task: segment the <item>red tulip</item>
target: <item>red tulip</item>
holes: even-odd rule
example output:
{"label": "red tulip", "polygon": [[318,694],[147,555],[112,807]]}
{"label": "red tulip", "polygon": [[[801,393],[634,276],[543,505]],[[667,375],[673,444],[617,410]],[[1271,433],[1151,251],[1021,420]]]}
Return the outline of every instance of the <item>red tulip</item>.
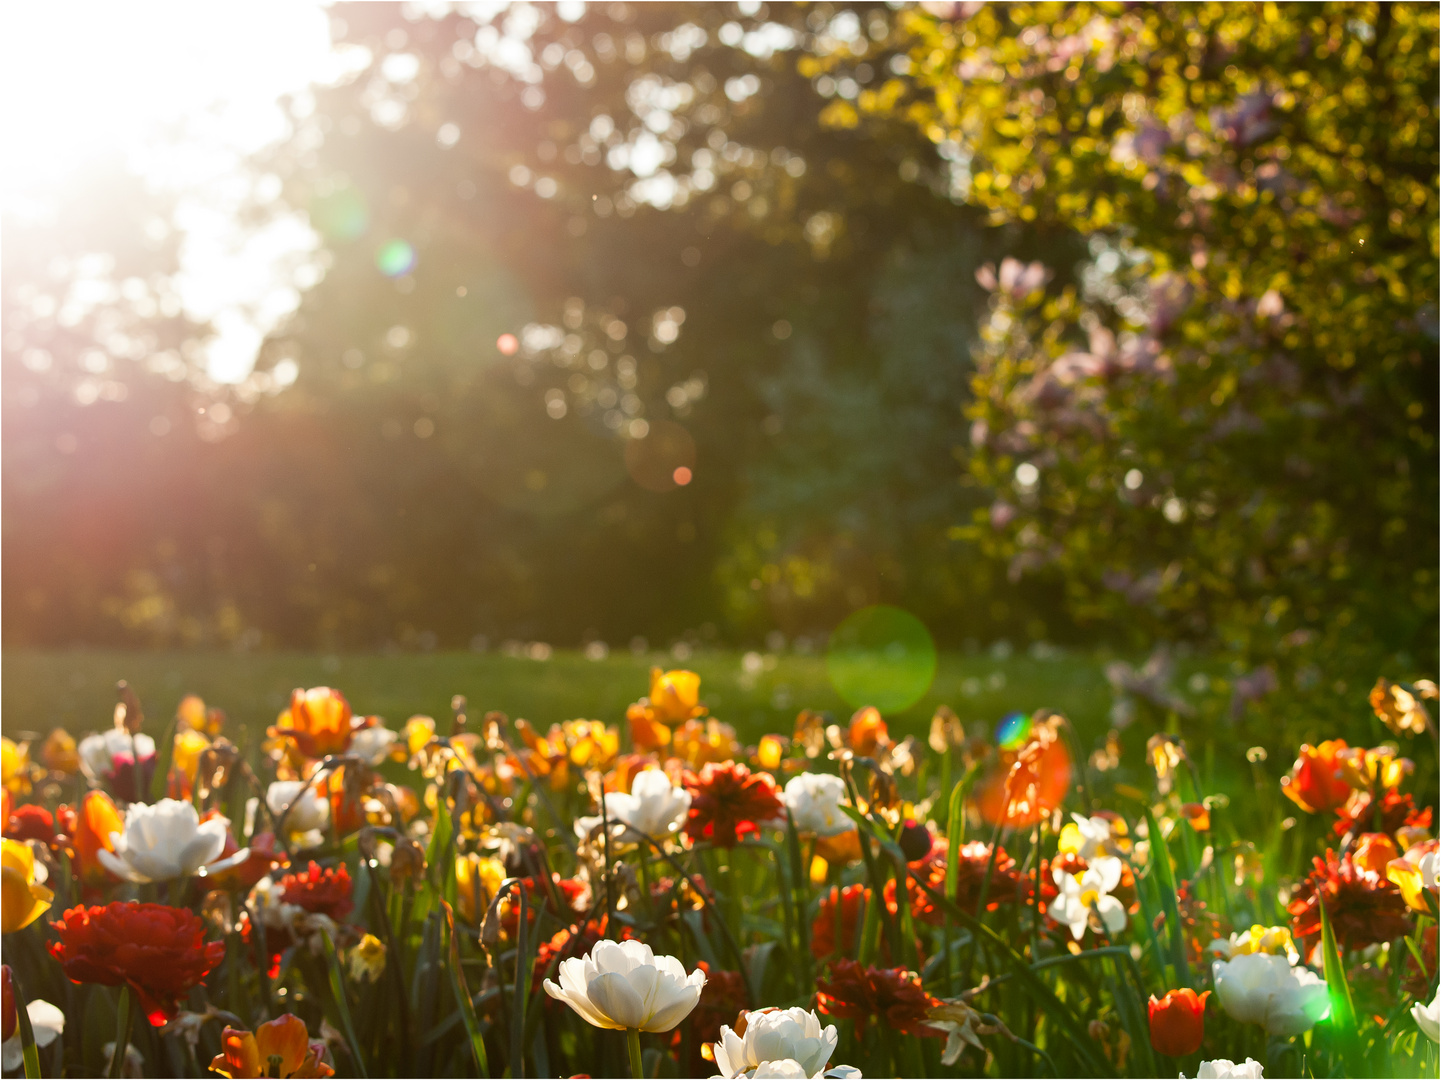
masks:
{"label": "red tulip", "polygon": [[1200,994],[1189,988],[1168,991],[1162,999],[1151,996],[1149,1002],[1149,1022],[1152,1047],[1156,1052],[1174,1057],[1182,1057],[1193,1053],[1200,1048],[1204,1032],[1204,1019],[1205,1001],[1211,991],[1205,991]]}

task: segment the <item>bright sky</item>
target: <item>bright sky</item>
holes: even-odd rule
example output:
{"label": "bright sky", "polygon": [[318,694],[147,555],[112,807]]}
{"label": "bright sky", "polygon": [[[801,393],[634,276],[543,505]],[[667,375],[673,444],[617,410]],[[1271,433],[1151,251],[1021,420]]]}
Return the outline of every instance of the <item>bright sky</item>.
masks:
{"label": "bright sky", "polygon": [[[47,185],[82,170],[93,159],[119,149],[153,184],[185,193],[181,223],[186,235],[179,295],[192,316],[213,320],[219,332],[208,357],[211,374],[222,381],[239,381],[249,372],[262,337],[297,304],[296,273],[316,244],[306,222],[293,216],[255,235],[236,229],[233,210],[252,193],[240,157],[286,134],[287,124],[277,102],[281,95],[336,76],[338,60],[330,53],[327,18],[319,0],[60,2],[52,0],[0,3],[0,111],[6,162],[1,181],[6,204],[43,195]],[[166,128],[185,132],[178,144],[162,136]]]}

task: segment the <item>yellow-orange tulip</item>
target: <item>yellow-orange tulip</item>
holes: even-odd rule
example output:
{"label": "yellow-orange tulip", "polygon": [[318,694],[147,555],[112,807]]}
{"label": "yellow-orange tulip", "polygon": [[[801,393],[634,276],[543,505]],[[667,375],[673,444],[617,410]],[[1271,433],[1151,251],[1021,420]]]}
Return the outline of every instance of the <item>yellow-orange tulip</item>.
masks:
{"label": "yellow-orange tulip", "polygon": [[1329,812],[1345,803],[1352,790],[1345,771],[1343,753],[1348,747],[1344,740],[1324,740],[1317,748],[1303,743],[1291,772],[1281,780],[1282,791],[1304,810],[1310,813]]}
{"label": "yellow-orange tulip", "polygon": [[114,852],[114,846],[111,835],[124,832],[124,820],[120,812],[108,795],[100,791],[90,791],[84,798],[77,815],[74,836],[76,870],[83,884],[95,887],[117,879],[100,863],[97,853],[102,850]]}
{"label": "yellow-orange tulip", "polygon": [[17,744],[7,737],[0,736],[0,783],[15,796],[23,796],[29,793],[32,787],[31,768],[28,743]]}
{"label": "yellow-orange tulip", "polygon": [[212,1060],[210,1071],[233,1080],[251,1080],[262,1077],[301,1078],[321,1078],[334,1076],[334,1070],[321,1060],[325,1044],[310,1042],[305,1022],[292,1014],[285,1014],[275,1020],[262,1024],[253,1032],[226,1027],[222,1037],[223,1051]]}
{"label": "yellow-orange tulip", "polygon": [[1352,862],[1364,870],[1385,876],[1387,865],[1400,855],[1391,837],[1383,833],[1366,833],[1359,838],[1352,852]]}
{"label": "yellow-orange tulip", "polygon": [[1397,735],[1407,732],[1414,734],[1424,734],[1430,725],[1430,716],[1424,705],[1408,689],[1380,677],[1368,697],[1377,716]]}
{"label": "yellow-orange tulip", "polygon": [[34,856],[27,843],[6,838],[0,841],[4,851],[0,853],[0,873],[4,873],[0,887],[0,928],[6,933],[17,931],[29,925],[50,908],[54,893],[37,883]]}
{"label": "yellow-orange tulip", "polygon": [[707,710],[699,701],[700,678],[696,673],[686,670],[675,670],[664,672],[658,667],[652,669],[649,703],[653,718],[667,724],[678,724],[690,718],[704,716]]}
{"label": "yellow-orange tulip", "polygon": [[76,740],[64,728],[54,728],[42,744],[40,758],[45,767],[51,771],[69,774],[80,770],[80,760]]}
{"label": "yellow-orange tulip", "polygon": [[506,875],[504,866],[498,859],[485,857],[472,853],[458,856],[454,865],[457,889],[456,908],[462,919],[473,924],[483,917]]}

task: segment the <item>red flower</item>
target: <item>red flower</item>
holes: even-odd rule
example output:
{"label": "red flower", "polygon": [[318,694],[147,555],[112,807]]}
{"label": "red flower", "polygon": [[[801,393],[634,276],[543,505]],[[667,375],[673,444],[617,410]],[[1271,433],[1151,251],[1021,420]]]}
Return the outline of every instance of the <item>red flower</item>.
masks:
{"label": "red flower", "polygon": [[[607,917],[603,916],[599,920],[592,919],[580,927],[566,927],[556,932],[548,941],[541,943],[537,950],[533,971],[532,986],[539,986],[545,977],[554,977],[552,961],[557,968],[559,963],[567,959],[586,955],[597,943],[606,938]],[[630,928],[622,926],[621,938],[630,937]],[[546,998],[548,1003],[554,1000]]]}
{"label": "red flower", "polygon": [[925,992],[918,975],[903,968],[880,968],[862,965],[851,959],[841,959],[830,964],[830,979],[819,978],[817,999],[820,1010],[827,1015],[851,1019],[856,1022],[858,1031],[863,1031],[866,1023],[872,1019],[877,1019],[890,1028],[912,1036],[941,1037],[945,1033],[927,1025],[927,1010],[941,1003]]}
{"label": "red flower", "polygon": [[[924,882],[937,893],[945,894],[947,873],[947,849],[944,841],[938,840],[927,857],[910,864],[911,873],[907,882],[914,919],[939,926],[944,922],[944,915],[918,882]],[[980,841],[973,841],[960,847],[957,868],[957,905],[964,911],[974,914],[980,899],[980,889],[990,862],[990,845]],[[1023,902],[1029,897],[1031,884],[1026,875],[1016,869],[1016,861],[998,846],[987,893],[986,909],[991,912],[1004,904]],[[887,907],[893,912],[897,911],[895,882],[893,878],[884,888]]]}
{"label": "red flower", "polygon": [[278,882],[284,903],[295,904],[313,914],[324,914],[338,923],[352,911],[352,882],[345,866],[323,869],[312,861],[306,871],[284,875]]}
{"label": "red flower", "polygon": [[[706,973],[706,982],[697,1005],[691,1015],[691,1061],[684,1075],[699,1076],[710,1074],[714,1071],[702,1057],[701,1048],[704,1044],[719,1041],[721,1025],[736,1026],[741,1012],[748,1007],[744,977],[738,972],[711,968],[703,959],[695,966]],[[682,1041],[679,1027],[672,1037],[672,1046],[678,1048]]]}
{"label": "red flower", "polygon": [[1353,791],[1342,770],[1341,753],[1348,748],[1344,740],[1326,740],[1317,747],[1303,744],[1291,771],[1281,782],[1283,792],[1305,811],[1312,813],[1334,810],[1346,802]]}
{"label": "red flower", "polygon": [[1385,792],[1381,800],[1379,824],[1373,809],[1373,797],[1370,791],[1357,791],[1336,811],[1338,819],[1333,828],[1339,838],[1351,833],[1375,831],[1393,833],[1404,827],[1430,828],[1433,808],[1427,807],[1418,813],[1411,794],[1402,794],[1393,789]]}
{"label": "red flower", "polygon": [[1305,945],[1306,953],[1321,939],[1320,905],[1325,904],[1339,946],[1343,949],[1355,949],[1407,936],[1411,930],[1408,911],[1401,893],[1384,875],[1363,869],[1349,853],[1338,859],[1329,848],[1325,858],[1314,858],[1315,870],[1298,889],[1287,910],[1292,915],[1292,935]]}
{"label": "red flower", "polygon": [[151,903],[115,903],[106,906],[76,907],[65,912],[61,921],[51,924],[59,939],[49,948],[71,982],[117,986],[128,985],[135,991],[152,1025],[159,1026],[176,1015],[178,1002],[225,956],[224,942],[205,942],[203,921],[189,910]]}
{"label": "red flower", "polygon": [[810,942],[812,954],[818,959],[825,959],[837,953],[843,956],[854,955],[859,937],[866,904],[869,898],[869,890],[863,884],[854,884],[841,889],[834,887],[821,898],[818,913],[812,924]]}
{"label": "red flower", "polygon": [[782,817],[784,813],[775,782],[768,773],[752,773],[746,765],[733,762],[704,764],[699,775],[689,771],[684,774],[684,784],[693,796],[685,831],[695,841],[708,840],[717,846],[728,848],[735,846],[743,836],[759,831],[759,823]]}
{"label": "red flower", "polygon": [[[286,856],[278,847],[275,835],[271,832],[263,832],[252,837],[249,846],[249,856],[245,861],[209,877],[214,887],[242,892],[247,892],[275,869],[286,865]],[[227,831],[226,842],[220,858],[225,860],[240,849],[233,835]]]}
{"label": "red flower", "polygon": [[40,805],[26,804],[15,808],[5,823],[4,836],[8,838],[23,841],[35,840],[50,845],[55,839],[55,821],[53,816]]}
{"label": "red flower", "polygon": [[1204,1016],[1205,1002],[1211,991],[1205,991],[1198,995],[1191,987],[1168,991],[1162,999],[1151,996],[1148,1004],[1151,1045],[1156,1052],[1174,1057],[1183,1057],[1199,1050],[1204,1034]]}

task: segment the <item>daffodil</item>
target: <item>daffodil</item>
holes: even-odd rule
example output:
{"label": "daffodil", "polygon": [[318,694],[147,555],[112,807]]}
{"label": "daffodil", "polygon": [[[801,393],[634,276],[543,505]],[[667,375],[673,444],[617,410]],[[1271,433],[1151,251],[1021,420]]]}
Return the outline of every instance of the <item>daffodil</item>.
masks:
{"label": "daffodil", "polygon": [[1099,857],[1080,875],[1068,873],[1063,867],[1054,868],[1053,877],[1061,893],[1050,905],[1047,914],[1054,920],[1069,927],[1074,939],[1079,940],[1084,934],[1092,912],[1096,913],[1107,931],[1113,935],[1125,928],[1127,919],[1124,905],[1111,894],[1122,878],[1122,865],[1119,859],[1111,857]]}

